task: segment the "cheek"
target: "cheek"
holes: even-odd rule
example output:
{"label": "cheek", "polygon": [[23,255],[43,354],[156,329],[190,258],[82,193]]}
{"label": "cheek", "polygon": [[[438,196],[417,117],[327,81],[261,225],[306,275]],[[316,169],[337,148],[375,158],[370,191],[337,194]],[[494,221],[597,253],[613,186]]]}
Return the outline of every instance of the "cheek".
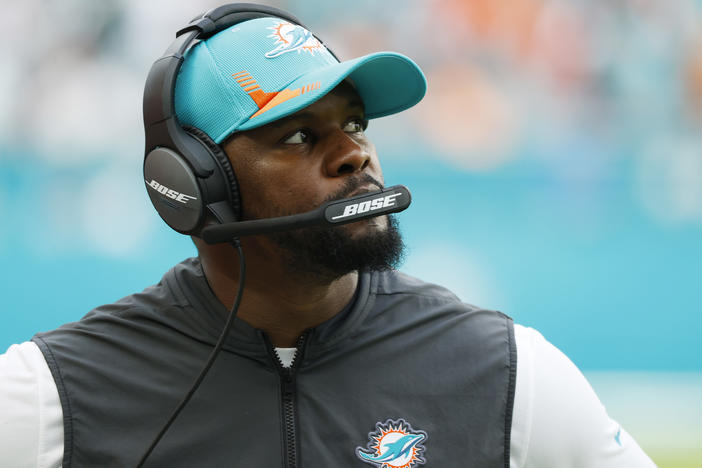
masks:
{"label": "cheek", "polygon": [[321,193],[318,184],[313,182],[314,178],[310,168],[294,167],[272,164],[258,164],[242,167],[238,175],[242,204],[243,219],[253,219],[288,215],[310,210],[314,207],[314,201],[320,199]]}

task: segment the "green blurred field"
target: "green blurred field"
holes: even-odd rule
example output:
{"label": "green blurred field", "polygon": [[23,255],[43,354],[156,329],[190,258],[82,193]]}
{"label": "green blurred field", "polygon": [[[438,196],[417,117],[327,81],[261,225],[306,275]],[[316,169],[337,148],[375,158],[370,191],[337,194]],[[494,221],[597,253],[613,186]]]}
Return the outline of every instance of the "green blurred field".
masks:
{"label": "green blurred field", "polygon": [[702,406],[699,401],[699,397],[702,393],[702,373],[692,372],[588,372],[587,376],[606,408],[610,416],[622,425],[656,464],[660,468],[702,468]]}
{"label": "green blurred field", "polygon": [[658,468],[702,468],[702,451],[696,453],[672,455],[674,454],[662,454],[648,453],[656,464],[657,464]]}

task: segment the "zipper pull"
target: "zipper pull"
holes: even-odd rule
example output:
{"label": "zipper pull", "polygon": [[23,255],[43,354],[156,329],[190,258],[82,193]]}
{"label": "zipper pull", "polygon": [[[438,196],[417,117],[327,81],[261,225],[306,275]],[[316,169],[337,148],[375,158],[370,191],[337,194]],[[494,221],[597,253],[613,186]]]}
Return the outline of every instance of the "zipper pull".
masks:
{"label": "zipper pull", "polygon": [[282,388],[284,397],[291,397],[295,392],[295,384],[293,372],[289,367],[283,371],[282,377]]}

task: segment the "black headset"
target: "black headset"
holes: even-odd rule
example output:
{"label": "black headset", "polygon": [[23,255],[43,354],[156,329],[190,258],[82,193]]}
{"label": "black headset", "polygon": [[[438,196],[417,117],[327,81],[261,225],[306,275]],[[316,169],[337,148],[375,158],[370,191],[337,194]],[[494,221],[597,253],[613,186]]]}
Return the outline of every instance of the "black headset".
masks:
{"label": "black headset", "polygon": [[[235,173],[227,156],[219,145],[200,129],[181,126],[176,116],[174,98],[176,80],[186,52],[196,41],[206,39],[238,23],[257,18],[274,17],[283,19],[306,28],[299,20],[290,14],[277,8],[251,3],[236,3],[221,6],[196,17],[187,26],[176,33],[176,39],[168,48],[162,57],[155,61],[148,75],[145,85],[143,107],[145,134],[145,153],[143,169],[147,192],[154,207],[164,221],[174,230],[187,235],[199,235],[206,221],[213,217],[221,224],[240,221],[241,202]],[[327,48],[334,58],[339,59]]]}

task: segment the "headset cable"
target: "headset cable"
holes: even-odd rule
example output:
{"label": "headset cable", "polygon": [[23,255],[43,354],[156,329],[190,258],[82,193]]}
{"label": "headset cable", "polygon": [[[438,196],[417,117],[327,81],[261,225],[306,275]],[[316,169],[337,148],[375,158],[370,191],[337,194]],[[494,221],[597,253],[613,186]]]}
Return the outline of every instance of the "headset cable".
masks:
{"label": "headset cable", "polygon": [[223,330],[205,365],[193,383],[191,387],[152,442],[137,464],[137,468],[141,468],[157,445],[179,414],[189,401],[197,389],[212,366],[223,345],[224,341],[232,328],[242,297],[244,287],[246,270],[244,254],[239,239],[235,238],[232,242],[238,253],[240,264],[239,285],[236,297],[228,318]]}

